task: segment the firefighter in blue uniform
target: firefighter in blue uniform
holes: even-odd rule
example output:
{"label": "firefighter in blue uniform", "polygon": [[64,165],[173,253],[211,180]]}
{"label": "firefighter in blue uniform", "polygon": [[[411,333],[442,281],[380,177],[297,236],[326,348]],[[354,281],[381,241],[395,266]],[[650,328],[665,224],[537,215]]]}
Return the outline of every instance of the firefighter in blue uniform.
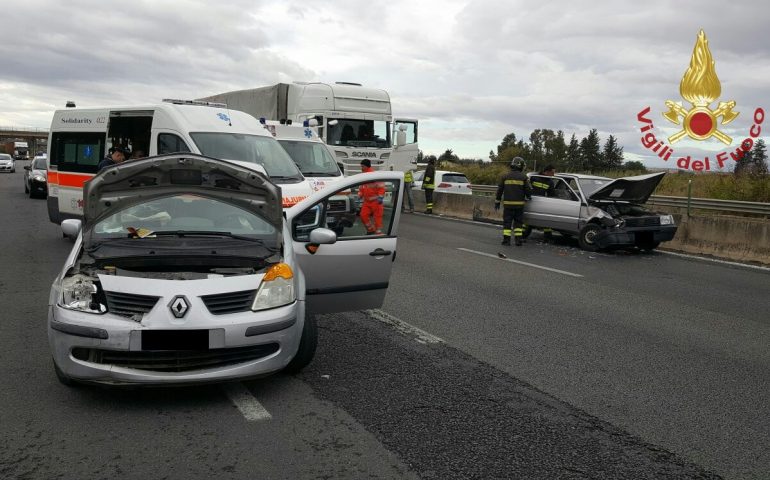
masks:
{"label": "firefighter in blue uniform", "polygon": [[503,238],[502,245],[511,245],[511,231],[512,226],[516,246],[522,246],[523,228],[523,213],[525,201],[530,199],[532,194],[532,188],[524,171],[525,163],[521,157],[515,157],[510,164],[511,171],[502,176],[497,190],[494,208],[499,211],[502,201],[503,209]]}

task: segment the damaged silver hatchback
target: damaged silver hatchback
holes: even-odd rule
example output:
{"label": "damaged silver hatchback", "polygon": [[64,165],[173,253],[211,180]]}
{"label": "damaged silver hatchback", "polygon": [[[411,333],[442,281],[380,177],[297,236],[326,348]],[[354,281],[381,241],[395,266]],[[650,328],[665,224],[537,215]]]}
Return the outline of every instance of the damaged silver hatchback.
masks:
{"label": "damaged silver hatchback", "polygon": [[524,218],[527,225],[524,234],[528,236],[533,227],[541,229],[549,228],[567,236],[576,236],[581,249],[595,251],[602,249],[636,247],[643,250],[654,250],[662,242],[672,240],[678,228],[672,215],[650,211],[644,205],[666,173],[665,172],[614,179],[580,174],[558,174],[554,176],[529,174],[530,182],[550,183],[551,187],[546,196],[534,196],[525,206]]}
{"label": "damaged silver hatchback", "polygon": [[[264,175],[246,167],[193,154],[178,154],[129,162],[104,170],[84,185],[84,220],[66,220],[61,224],[65,234],[75,238],[75,244],[52,288],[49,299],[48,334],[56,374],[62,383],[147,384],[185,384],[255,377],[283,370],[295,372],[307,365],[314,356],[317,338],[314,314],[380,307],[385,297],[395,252],[402,174],[390,172],[355,175],[282,211],[280,189]],[[329,199],[336,195],[354,195],[361,184],[383,182],[388,190],[381,235],[368,236],[362,224],[337,233],[327,228],[334,220]]]}

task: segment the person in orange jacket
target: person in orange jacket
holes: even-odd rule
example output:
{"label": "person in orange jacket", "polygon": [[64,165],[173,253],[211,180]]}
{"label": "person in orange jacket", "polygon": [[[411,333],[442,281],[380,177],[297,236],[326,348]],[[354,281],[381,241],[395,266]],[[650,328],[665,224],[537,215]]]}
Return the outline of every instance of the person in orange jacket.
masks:
{"label": "person in orange jacket", "polygon": [[[372,182],[359,186],[358,195],[362,200],[362,206],[359,215],[367,231],[367,235],[381,235],[382,221],[384,210],[383,204],[385,192],[385,185],[381,182]],[[363,159],[360,163],[363,173],[374,172],[369,159]]]}

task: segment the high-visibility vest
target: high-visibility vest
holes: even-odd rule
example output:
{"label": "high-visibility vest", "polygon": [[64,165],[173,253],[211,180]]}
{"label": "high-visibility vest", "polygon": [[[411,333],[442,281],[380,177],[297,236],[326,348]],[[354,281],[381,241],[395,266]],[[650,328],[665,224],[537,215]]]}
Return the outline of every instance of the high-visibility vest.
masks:
{"label": "high-visibility vest", "polygon": [[404,182],[407,183],[413,183],[413,175],[411,170],[405,172],[404,178]]}

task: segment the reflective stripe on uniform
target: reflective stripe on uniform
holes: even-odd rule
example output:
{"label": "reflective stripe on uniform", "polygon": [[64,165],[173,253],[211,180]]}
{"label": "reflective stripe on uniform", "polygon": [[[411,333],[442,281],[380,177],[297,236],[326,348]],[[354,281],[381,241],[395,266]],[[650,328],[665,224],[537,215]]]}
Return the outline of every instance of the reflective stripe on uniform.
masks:
{"label": "reflective stripe on uniform", "polygon": [[522,206],[526,203],[523,201],[503,201],[503,205],[510,206]]}
{"label": "reflective stripe on uniform", "polygon": [[519,237],[523,236],[523,229],[521,228],[515,228],[514,231],[514,236]]}
{"label": "reflective stripe on uniform", "polygon": [[547,190],[551,187],[548,184],[534,181],[532,183],[533,188],[534,187],[540,188],[546,190]]}
{"label": "reflective stripe on uniform", "polygon": [[509,237],[511,236],[511,229],[506,229],[508,228],[504,229],[503,230],[503,235]]}
{"label": "reflective stripe on uniform", "polygon": [[435,184],[424,184],[423,187],[425,189],[435,189]]}
{"label": "reflective stripe on uniform", "polygon": [[524,185],[524,182],[521,180],[510,179],[506,179],[504,182],[505,184],[512,185]]}

